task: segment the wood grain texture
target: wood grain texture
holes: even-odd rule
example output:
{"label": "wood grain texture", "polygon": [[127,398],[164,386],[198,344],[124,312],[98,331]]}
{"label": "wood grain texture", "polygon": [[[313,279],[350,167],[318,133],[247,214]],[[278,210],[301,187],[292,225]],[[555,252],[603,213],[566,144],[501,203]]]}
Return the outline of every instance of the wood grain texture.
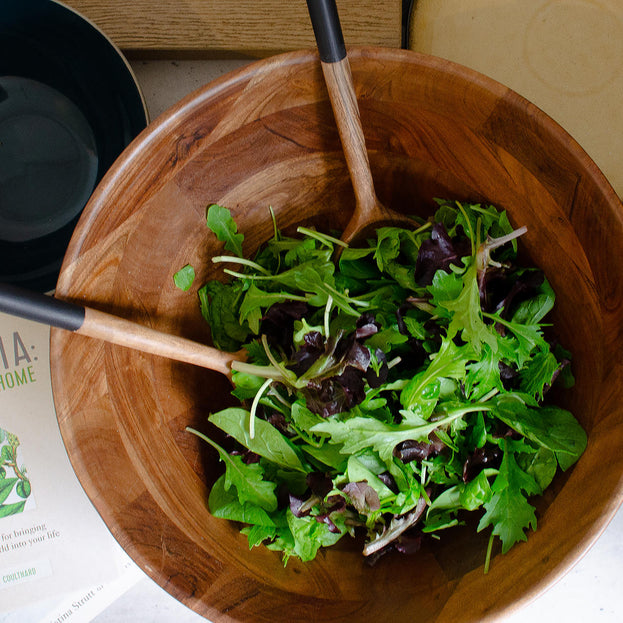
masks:
{"label": "wood grain texture", "polygon": [[133,349],[143,352],[206,368],[231,378],[231,366],[234,361],[246,361],[246,353],[242,351],[235,353],[228,353],[183,337],[167,334],[114,315],[86,307],[84,322],[76,333],[114,344]]}
{"label": "wood grain texture", "polygon": [[[614,267],[623,239],[623,207],[601,173],[571,137],[531,104],[503,86],[469,70],[439,59],[399,50],[356,48],[348,51],[376,190],[382,203],[402,213],[431,214],[435,197],[491,202],[506,210],[513,225],[529,227],[522,241],[526,256],[545,271],[558,297],[554,321],[560,341],[573,352],[576,385],[565,400],[589,433],[588,448],[580,461],[537,502],[539,529],[505,555],[496,554],[489,575],[482,574],[487,535],[459,528],[413,557],[387,557],[374,567],[367,566],[355,545],[345,544],[307,564],[292,559],[284,569],[278,553],[249,547],[234,525],[209,516],[206,492],[221,470],[216,453],[183,430],[188,425],[207,432],[207,414],[232,403],[225,376],[57,330],[51,336],[52,382],[61,431],[77,476],[114,535],[139,565],[170,593],[204,616],[218,622],[361,621],[421,620],[452,623],[491,621],[533,598],[564,574],[598,537],[623,500],[623,359],[623,274]],[[205,207],[214,200],[230,208],[244,235],[247,256],[273,233],[267,207],[271,205],[283,230],[310,223],[324,230],[343,228],[353,211],[354,198],[317,55],[300,51],[260,61],[221,78],[179,103],[136,139],[97,187],[71,240],[57,288],[59,295],[142,323],[171,334],[208,342],[209,332],[199,313],[195,295],[174,288],[172,274],[189,261],[197,268],[197,285],[222,274],[209,257],[222,251],[205,227]]]}
{"label": "wood grain texture", "polygon": [[[213,53],[265,56],[272,53],[314,47],[314,40],[311,25],[304,0],[182,0],[131,0],[67,0],[65,3],[91,20],[100,28],[124,51],[138,55],[148,52],[167,53],[193,52],[202,55]],[[346,40],[355,45],[368,45],[401,47],[401,0],[337,0]]]}
{"label": "wood grain texture", "polygon": [[355,198],[355,209],[340,238],[347,243],[362,239],[377,228],[390,223],[410,226],[409,217],[389,209],[378,200],[374,186],[363,128],[362,128],[358,104],[348,57],[340,61],[331,63],[322,62],[322,69],[351,181]]}

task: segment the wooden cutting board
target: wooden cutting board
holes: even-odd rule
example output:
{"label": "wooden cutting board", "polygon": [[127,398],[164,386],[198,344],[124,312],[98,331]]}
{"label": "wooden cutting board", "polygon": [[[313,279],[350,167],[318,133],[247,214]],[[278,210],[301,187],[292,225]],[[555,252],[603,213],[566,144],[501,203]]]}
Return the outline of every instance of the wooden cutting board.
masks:
{"label": "wooden cutting board", "polygon": [[[315,46],[305,0],[176,0],[66,0],[66,4],[91,20],[101,29],[128,55],[160,55],[172,52],[201,56],[217,54],[263,56],[279,52]],[[346,41],[353,46],[358,44],[401,47],[401,0],[336,0]]]}

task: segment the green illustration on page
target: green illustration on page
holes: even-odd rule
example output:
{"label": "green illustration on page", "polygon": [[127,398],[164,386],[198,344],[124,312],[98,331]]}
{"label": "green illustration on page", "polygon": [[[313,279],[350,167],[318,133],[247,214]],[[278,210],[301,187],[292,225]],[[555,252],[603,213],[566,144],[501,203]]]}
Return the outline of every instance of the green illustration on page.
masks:
{"label": "green illustration on page", "polygon": [[20,443],[17,436],[0,428],[0,518],[20,513],[24,511],[27,501],[31,494],[31,487],[27,472],[21,460]]}

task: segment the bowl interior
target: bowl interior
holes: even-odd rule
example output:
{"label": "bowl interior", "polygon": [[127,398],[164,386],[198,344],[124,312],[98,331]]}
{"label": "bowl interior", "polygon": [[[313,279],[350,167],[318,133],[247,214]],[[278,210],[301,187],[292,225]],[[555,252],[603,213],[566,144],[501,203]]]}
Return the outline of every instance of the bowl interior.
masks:
{"label": "bowl interior", "polygon": [[[217,374],[53,330],[51,347],[53,389],[61,430],[79,479],[114,535],[141,567],[174,596],[214,621],[344,620],[354,616],[366,621],[389,620],[416,611],[424,621],[482,621],[535,597],[572,565],[599,535],[622,501],[623,458],[616,448],[623,439],[623,419],[617,350],[621,344],[621,277],[609,269],[623,238],[621,205],[612,188],[579,146],[547,116],[510,90],[474,72],[442,60],[403,50],[352,49],[351,62],[377,193],[382,202],[403,213],[432,214],[435,197],[486,202],[506,209],[514,226],[528,225],[522,244],[528,260],[543,268],[558,297],[554,322],[560,342],[573,352],[576,385],[563,399],[590,434],[588,449],[575,467],[559,477],[537,505],[539,529],[505,555],[495,555],[489,574],[483,574],[487,534],[474,536],[473,526],[459,529],[412,557],[390,557],[369,568],[353,543],[325,553],[309,564],[291,560],[285,569],[277,553],[249,546],[236,527],[207,513],[207,492],[219,472],[218,456],[183,429],[188,425],[207,431],[206,415],[232,402],[228,381]],[[205,227],[205,208],[214,201],[229,208],[244,235],[248,256],[273,233],[269,205],[284,231],[309,223],[325,231],[343,229],[354,206],[353,194],[317,58],[314,52],[297,52],[264,60],[221,78],[186,98],[148,128],[126,150],[95,191],[72,238],[57,287],[58,294],[198,341],[209,341],[209,331],[199,314],[196,296],[176,289],[171,276],[188,262],[197,268],[196,285],[220,274],[209,258],[222,250]]]}

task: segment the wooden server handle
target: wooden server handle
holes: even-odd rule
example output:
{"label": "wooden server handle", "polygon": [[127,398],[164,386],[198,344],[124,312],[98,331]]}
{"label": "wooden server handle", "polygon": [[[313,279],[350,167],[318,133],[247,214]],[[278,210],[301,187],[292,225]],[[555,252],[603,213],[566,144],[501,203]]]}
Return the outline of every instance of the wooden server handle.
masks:
{"label": "wooden server handle", "polygon": [[347,55],[335,0],[307,0],[308,9],[317,44],[322,69],[355,196],[355,209],[342,235],[342,241],[350,242],[371,229],[386,223],[413,225],[413,221],[383,205],[378,199],[374,187],[373,179],[349,61]]}
{"label": "wooden server handle", "polygon": [[335,0],[307,0],[308,9],[317,44],[322,69],[356,198],[357,205],[363,212],[371,212],[375,209],[376,198],[358,105],[337,8]]}
{"label": "wooden server handle", "polygon": [[143,352],[160,356],[210,369],[229,376],[231,372],[231,366],[234,361],[244,361],[246,358],[244,350],[234,353],[224,352],[188,339],[164,333],[114,315],[42,294],[30,291],[8,284],[0,284],[0,311],[19,317],[70,331]]}

